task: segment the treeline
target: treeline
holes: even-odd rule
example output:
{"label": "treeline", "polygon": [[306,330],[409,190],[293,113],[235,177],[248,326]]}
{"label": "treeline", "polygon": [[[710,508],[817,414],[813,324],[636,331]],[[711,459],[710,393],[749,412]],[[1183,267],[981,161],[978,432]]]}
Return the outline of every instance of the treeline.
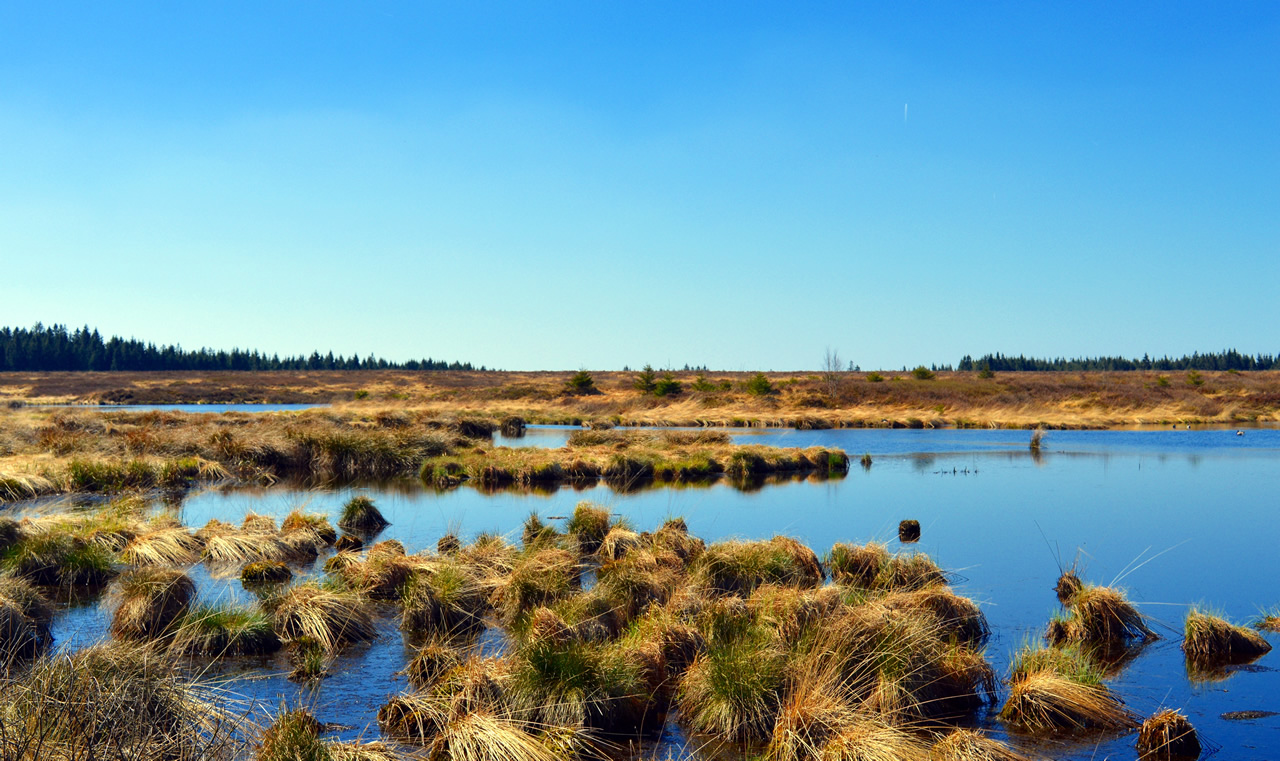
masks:
{"label": "treeline", "polygon": [[30,329],[0,327],[0,371],[184,371],[353,370],[391,369],[398,370],[487,370],[482,366],[475,369],[470,363],[450,362],[430,358],[397,363],[371,356],[363,358],[313,352],[310,356],[281,357],[252,350],[234,349],[228,352],[203,348],[189,352],[176,345],[160,345],[116,337],[104,340],[98,331],[87,326],[70,331],[63,325],[56,324],[46,327],[38,323]]}
{"label": "treeline", "polygon": [[1001,354],[987,354],[976,360],[967,354],[956,368],[961,371],[984,370],[1011,372],[1024,371],[1110,371],[1143,370],[1169,371],[1190,370],[1246,371],[1280,369],[1277,356],[1265,354],[1249,356],[1232,349],[1215,353],[1185,355],[1179,358],[1161,357],[1156,360],[1145,354],[1141,359],[1129,359],[1121,357],[1064,358],[1050,359],[1006,356]]}

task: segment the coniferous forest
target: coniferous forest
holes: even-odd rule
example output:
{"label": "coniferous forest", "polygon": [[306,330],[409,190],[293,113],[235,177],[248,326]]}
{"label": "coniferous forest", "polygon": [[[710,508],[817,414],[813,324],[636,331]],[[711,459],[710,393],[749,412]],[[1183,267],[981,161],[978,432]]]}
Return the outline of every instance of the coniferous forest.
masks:
{"label": "coniferous forest", "polygon": [[37,322],[31,329],[0,327],[0,371],[226,371],[403,369],[408,370],[479,370],[469,363],[451,362],[429,358],[404,362],[393,362],[370,355],[364,358],[314,352],[309,356],[281,357],[247,349],[217,350],[205,348],[189,351],[177,345],[157,345],[131,338],[112,337],[105,340],[98,330],[85,327],[72,330],[56,323],[47,327]]}

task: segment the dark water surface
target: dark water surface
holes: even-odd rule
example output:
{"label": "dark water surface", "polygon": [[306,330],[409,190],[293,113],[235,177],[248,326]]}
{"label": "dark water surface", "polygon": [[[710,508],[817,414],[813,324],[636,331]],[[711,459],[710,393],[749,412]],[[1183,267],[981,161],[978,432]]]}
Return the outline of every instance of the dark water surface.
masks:
{"label": "dark water surface", "polygon": [[[900,519],[919,519],[923,536],[917,547],[957,575],[956,590],[980,602],[994,631],[986,655],[1002,675],[1014,650],[1039,636],[1058,606],[1052,589],[1061,566],[1079,555],[1086,581],[1123,586],[1161,635],[1109,683],[1134,711],[1147,716],[1164,706],[1183,709],[1206,741],[1221,746],[1220,759],[1280,758],[1280,716],[1233,722],[1219,717],[1228,711],[1280,711],[1280,656],[1272,654],[1215,682],[1190,681],[1179,648],[1183,619],[1190,604],[1201,604],[1241,624],[1280,602],[1280,537],[1275,518],[1280,502],[1280,432],[1273,429],[1162,431],[1049,432],[1041,458],[1030,457],[1026,431],[876,430],[735,432],[735,438],[788,446],[839,445],[854,456],[871,451],[874,465],[839,480],[789,482],[745,493],[723,482],[704,487],[658,488],[621,495],[602,485],[579,491],[566,488],[547,495],[511,491],[487,495],[467,487],[441,493],[406,483],[393,487],[304,491],[285,488],[207,492],[191,496],[178,508],[184,523],[195,528],[214,518],[238,523],[248,510],[280,517],[301,504],[336,519],[341,506],[354,493],[369,493],[392,524],[379,538],[399,538],[410,552],[433,548],[438,537],[453,529],[466,537],[495,530],[516,540],[527,514],[566,515],[583,498],[606,505],[641,529],[653,529],[669,516],[685,516],[691,532],[708,540],[793,535],[823,554],[835,542],[885,541],[897,550],[896,528]],[[244,677],[229,683],[233,691],[276,707],[282,695],[312,702],[322,720],[351,726],[344,736],[376,735],[375,713],[388,696],[408,687],[396,674],[408,655],[390,614],[381,641],[349,651],[334,664],[332,676],[310,692],[283,679],[288,669],[283,657],[246,660]],[[1136,758],[1133,735],[1041,749],[1049,757],[1067,759]],[[90,606],[59,617],[54,630],[60,644],[91,641],[105,631],[106,612]],[[195,569],[204,597],[249,599],[236,580],[219,580]],[[674,729],[667,739],[678,746],[683,740]]]}

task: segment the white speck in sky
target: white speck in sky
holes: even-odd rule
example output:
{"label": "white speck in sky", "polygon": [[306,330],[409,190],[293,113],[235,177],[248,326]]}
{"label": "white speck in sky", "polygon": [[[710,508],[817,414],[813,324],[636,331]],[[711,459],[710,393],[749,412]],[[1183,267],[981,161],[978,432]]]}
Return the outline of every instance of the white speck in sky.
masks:
{"label": "white speck in sky", "polygon": [[910,104],[904,104],[904,123],[908,122],[907,121],[908,115],[908,105]]}

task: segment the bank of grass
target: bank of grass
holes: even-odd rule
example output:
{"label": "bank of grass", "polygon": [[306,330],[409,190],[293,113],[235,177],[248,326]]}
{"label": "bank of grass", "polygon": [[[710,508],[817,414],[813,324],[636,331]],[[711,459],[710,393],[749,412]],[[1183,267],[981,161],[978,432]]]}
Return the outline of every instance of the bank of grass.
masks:
{"label": "bank of grass", "polygon": [[434,417],[473,414],[497,422],[512,415],[531,423],[576,423],[600,419],[628,425],[795,425],[825,427],[900,425],[975,427],[1104,427],[1141,424],[1275,421],[1280,410],[1280,372],[1199,372],[1201,384],[1163,382],[1159,371],[1018,373],[938,372],[931,382],[914,381],[909,372],[843,372],[833,392],[819,372],[767,373],[775,394],[753,395],[745,386],[757,373],[743,372],[673,373],[684,392],[659,398],[635,389],[633,373],[591,371],[598,394],[587,396],[564,393],[571,372],[432,372],[382,371],[127,373],[5,373],[0,376],[0,399],[26,403],[333,402],[371,410],[386,408],[421,410]]}
{"label": "bank of grass", "polygon": [[715,435],[702,440],[641,431],[609,431],[602,441],[593,436],[580,444],[558,449],[475,448],[427,459],[419,472],[425,482],[446,488],[466,480],[481,487],[528,486],[604,481],[620,487],[651,482],[703,482],[722,475],[737,479],[751,479],[777,474],[811,474],[841,476],[848,472],[848,458],[842,450],[817,447],[804,449],[733,445]]}

